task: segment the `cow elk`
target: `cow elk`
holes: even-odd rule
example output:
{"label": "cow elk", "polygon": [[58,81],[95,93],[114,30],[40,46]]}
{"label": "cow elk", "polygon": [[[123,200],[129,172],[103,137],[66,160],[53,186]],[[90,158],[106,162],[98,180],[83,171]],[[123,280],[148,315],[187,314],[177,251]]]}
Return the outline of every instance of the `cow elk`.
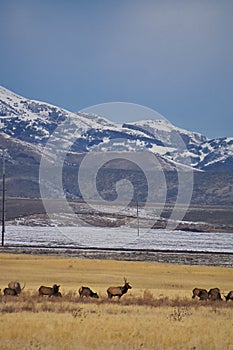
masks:
{"label": "cow elk", "polygon": [[128,282],[127,282],[126,278],[124,278],[124,282],[125,282],[124,286],[113,287],[109,287],[107,290],[108,298],[110,299],[115,296],[118,297],[118,301],[122,296],[122,295],[126,294],[128,290],[132,288]]}
{"label": "cow elk", "polygon": [[59,289],[60,285],[58,285],[54,284],[53,287],[50,287],[42,286],[38,289],[39,295],[39,296],[43,296],[45,295],[50,297],[53,296],[60,297],[62,296],[60,292],[59,293]]}
{"label": "cow elk", "polygon": [[4,296],[17,296],[18,295],[15,289],[7,288],[5,288],[4,291]]}
{"label": "cow elk", "polygon": [[226,300],[226,301],[231,300],[233,301],[233,291],[231,291],[225,296],[224,296]]}
{"label": "cow elk", "polygon": [[204,301],[208,300],[208,292],[204,290],[203,290],[201,291],[200,291],[199,295],[199,299],[200,301]]}
{"label": "cow elk", "polygon": [[92,291],[89,287],[85,287],[83,286],[79,288],[79,294],[81,298],[84,297],[99,298],[98,294],[97,293]]}
{"label": "cow elk", "polygon": [[193,292],[192,298],[194,299],[195,297],[199,297],[199,300],[207,300],[208,298],[208,293],[206,289],[196,288],[194,288],[192,292]]}
{"label": "cow elk", "polygon": [[208,291],[208,293],[206,289],[194,288],[192,292],[193,292],[192,298],[199,297],[199,299],[200,301],[207,300],[215,301],[222,300],[221,295],[220,289],[218,288],[213,288]]}
{"label": "cow elk", "polygon": [[208,294],[208,298],[212,301],[217,301],[221,300],[222,301],[220,290],[219,288],[213,288],[209,290]]}

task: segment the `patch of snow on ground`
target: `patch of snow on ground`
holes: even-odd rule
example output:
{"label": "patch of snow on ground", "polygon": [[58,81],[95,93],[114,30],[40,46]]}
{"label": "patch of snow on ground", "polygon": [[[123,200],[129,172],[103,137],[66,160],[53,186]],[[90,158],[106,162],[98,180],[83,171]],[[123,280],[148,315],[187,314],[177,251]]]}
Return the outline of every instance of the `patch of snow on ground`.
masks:
{"label": "patch of snow on ground", "polygon": [[174,231],[163,230],[141,229],[138,237],[138,231],[134,228],[123,227],[115,228],[89,227],[41,227],[19,226],[9,226],[6,228],[5,241],[6,245],[32,245],[57,247],[61,246],[74,247],[116,248],[145,249],[181,250],[194,251],[219,252],[228,252],[233,253],[233,233],[209,233]]}

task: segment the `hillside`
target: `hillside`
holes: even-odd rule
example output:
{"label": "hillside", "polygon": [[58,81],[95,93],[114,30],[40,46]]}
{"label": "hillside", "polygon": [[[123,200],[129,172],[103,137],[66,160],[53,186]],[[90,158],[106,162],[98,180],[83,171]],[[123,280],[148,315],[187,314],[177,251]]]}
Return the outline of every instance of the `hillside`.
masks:
{"label": "hillside", "polygon": [[[156,166],[148,169],[148,173],[155,177],[164,175],[166,183],[166,203],[174,203],[177,198],[179,183],[179,172],[192,172],[194,181],[192,193],[191,203],[199,205],[226,205],[231,206],[233,202],[233,138],[224,138],[209,140],[203,135],[176,127],[165,120],[143,120],[132,123],[116,124],[101,116],[82,112],[76,114],[50,104],[22,97],[0,86],[0,152],[5,154],[7,197],[40,198],[39,172],[40,168],[41,156],[48,162],[48,169],[53,169],[54,177],[46,186],[55,196],[58,192],[56,185],[56,160],[64,153],[62,176],[62,185],[67,198],[81,200],[82,196],[78,182],[78,174],[81,162],[88,153],[93,155],[114,153],[114,159],[106,162],[98,171],[96,181],[99,194],[107,201],[112,201],[117,197],[116,184],[123,179],[129,180],[133,184],[134,190],[132,202],[139,201],[143,203],[147,200],[148,190],[148,182],[143,169],[126,159],[127,152],[138,154],[145,151],[150,152],[154,158]],[[165,195],[158,185],[157,194]],[[0,164],[0,171],[2,174],[2,164]]]}

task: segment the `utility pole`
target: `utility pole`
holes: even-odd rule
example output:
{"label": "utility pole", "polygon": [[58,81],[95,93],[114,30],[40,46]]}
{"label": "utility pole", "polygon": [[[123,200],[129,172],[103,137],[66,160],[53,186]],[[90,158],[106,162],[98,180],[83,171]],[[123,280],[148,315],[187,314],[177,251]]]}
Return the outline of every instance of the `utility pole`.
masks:
{"label": "utility pole", "polygon": [[139,238],[139,212],[138,201],[138,199],[136,203],[137,213],[137,234]]}
{"label": "utility pole", "polygon": [[4,246],[5,230],[5,157],[3,152],[3,163],[2,180],[2,246]]}

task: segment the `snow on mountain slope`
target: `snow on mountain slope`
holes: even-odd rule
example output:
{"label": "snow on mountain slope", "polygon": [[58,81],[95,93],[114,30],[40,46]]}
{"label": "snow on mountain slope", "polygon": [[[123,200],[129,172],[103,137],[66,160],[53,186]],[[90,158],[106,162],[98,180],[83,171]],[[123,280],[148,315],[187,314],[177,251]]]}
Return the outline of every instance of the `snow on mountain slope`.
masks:
{"label": "snow on mountain slope", "polygon": [[186,146],[193,144],[199,144],[208,139],[199,133],[191,132],[177,127],[168,122],[167,120],[162,119],[160,120],[144,120],[128,124],[129,123],[123,124],[123,127],[131,128],[135,130],[140,130],[144,132],[146,131],[150,136],[155,137],[165,143],[173,145],[173,138],[175,134],[182,135],[183,140]]}
{"label": "snow on mountain slope", "polygon": [[63,138],[69,140],[74,137],[75,131],[75,141],[71,150],[75,152],[102,151],[140,151],[146,148],[158,153],[164,154],[163,143],[154,137],[150,137],[145,131],[127,129],[100,116],[81,112],[76,114],[70,112],[50,104],[24,98],[4,88],[0,87],[0,116],[1,130],[8,135],[17,139],[41,146],[45,145],[49,138],[57,127],[66,120],[70,119],[67,130],[63,134]]}
{"label": "snow on mountain slope", "polygon": [[[139,137],[143,137],[147,136],[141,132],[127,131],[129,132],[122,131],[121,126],[97,115],[84,113],[81,112],[76,114],[50,104],[34,100],[30,100],[22,97],[0,86],[0,108],[1,130],[9,135],[29,142],[41,144],[46,143],[49,137],[58,125],[69,118],[72,120],[73,128],[69,132],[74,133],[74,127],[78,137],[79,136],[91,140],[94,136],[98,141],[98,132],[99,134],[99,138],[103,139],[103,132],[106,132],[107,136],[105,137],[116,138],[122,138],[126,136],[132,138],[136,135]],[[90,142],[90,147],[92,146]]]}
{"label": "snow on mountain slope", "polygon": [[142,114],[142,120],[132,123],[117,124],[99,115],[80,112],[76,114],[59,107],[43,102],[28,99],[20,96],[0,86],[0,124],[1,132],[16,140],[25,144],[28,143],[41,154],[42,149],[58,126],[66,125],[61,135],[52,138],[55,145],[61,136],[64,142],[70,143],[70,140],[75,140],[72,145],[71,152],[85,152],[114,151],[116,152],[148,150],[160,156],[162,161],[172,167],[178,163],[191,166],[196,169],[211,170],[224,169],[233,170],[233,138],[225,138],[209,140],[201,134],[185,130],[177,127],[165,120],[143,120]]}
{"label": "snow on mountain slope", "polygon": [[214,139],[202,144],[201,146],[200,153],[200,160],[198,166],[202,168],[204,169],[202,170],[217,170],[215,169],[219,167],[220,164],[226,170],[231,170],[233,167],[233,137],[230,137],[226,138]]}
{"label": "snow on mountain slope", "polygon": [[126,128],[143,131],[152,137],[154,137],[161,141],[163,145],[162,150],[163,150],[162,154],[168,159],[177,162],[189,165],[194,166],[194,161],[196,164],[196,148],[199,147],[202,142],[207,142],[207,138],[199,133],[192,132],[176,127],[167,121],[165,120],[144,120],[129,124],[123,124],[123,127]]}
{"label": "snow on mountain slope", "polygon": [[91,128],[98,128],[99,124],[95,120],[91,120],[83,115],[76,115],[76,114],[50,104],[34,100],[27,99],[15,94],[4,88],[0,87],[0,108],[1,128],[6,134],[28,142],[42,144],[46,143],[49,137],[59,124],[60,124],[68,118],[70,118],[75,121],[76,131],[78,130],[80,135]]}

